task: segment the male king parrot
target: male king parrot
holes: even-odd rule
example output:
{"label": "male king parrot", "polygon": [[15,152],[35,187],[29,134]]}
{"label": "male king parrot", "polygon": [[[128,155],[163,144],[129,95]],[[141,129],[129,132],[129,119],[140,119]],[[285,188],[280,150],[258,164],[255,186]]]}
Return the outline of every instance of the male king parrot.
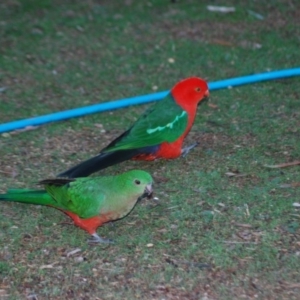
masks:
{"label": "male king parrot", "polygon": [[97,171],[129,159],[143,160],[150,161],[158,158],[171,159],[184,155],[195,145],[182,149],[183,140],[189,132],[193,124],[196,114],[198,104],[209,95],[208,85],[203,79],[195,77],[191,77],[177,83],[166,97],[149,108],[145,112],[130,128],[114,140],[97,155],[59,174],[58,177],[65,177],[74,178],[87,176]]}

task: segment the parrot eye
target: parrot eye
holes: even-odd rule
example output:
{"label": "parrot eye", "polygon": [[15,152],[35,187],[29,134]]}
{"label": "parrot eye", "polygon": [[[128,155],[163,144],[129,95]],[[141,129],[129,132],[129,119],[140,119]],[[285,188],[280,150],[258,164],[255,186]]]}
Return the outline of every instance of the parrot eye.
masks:
{"label": "parrot eye", "polygon": [[196,87],[195,90],[198,94],[201,90],[201,88],[200,87]]}
{"label": "parrot eye", "polygon": [[135,184],[139,185],[141,183],[139,179],[138,181],[137,179],[133,182],[135,182]]}

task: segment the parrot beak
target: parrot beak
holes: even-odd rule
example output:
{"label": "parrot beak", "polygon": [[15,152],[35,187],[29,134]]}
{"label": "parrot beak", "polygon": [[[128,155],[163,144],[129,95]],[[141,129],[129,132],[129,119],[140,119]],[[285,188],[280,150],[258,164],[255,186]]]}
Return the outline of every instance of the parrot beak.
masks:
{"label": "parrot beak", "polygon": [[147,184],[144,190],[144,191],[143,195],[138,198],[138,202],[139,201],[146,197],[149,199],[152,198],[153,192],[152,183],[148,184]]}
{"label": "parrot beak", "polygon": [[149,197],[153,192],[152,183],[147,185],[146,185],[144,193]]}
{"label": "parrot beak", "polygon": [[149,199],[152,198],[153,192],[152,183],[149,184],[145,186],[147,187],[145,187],[143,195],[139,197],[138,201],[146,197]]}
{"label": "parrot beak", "polygon": [[206,90],[206,92],[204,94],[203,100],[206,101],[209,99],[209,94],[210,96],[209,90]]}

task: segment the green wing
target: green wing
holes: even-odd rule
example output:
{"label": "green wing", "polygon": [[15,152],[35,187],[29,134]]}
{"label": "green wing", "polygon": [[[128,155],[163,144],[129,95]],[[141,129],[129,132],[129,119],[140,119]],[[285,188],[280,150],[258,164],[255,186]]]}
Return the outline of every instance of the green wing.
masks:
{"label": "green wing", "polygon": [[107,185],[109,186],[112,182],[105,182],[108,180],[110,181],[108,177],[102,177],[100,182],[98,178],[81,178],[74,180],[68,184],[62,186],[58,186],[50,183],[45,186],[46,190],[57,203],[56,207],[64,210],[72,212],[82,218],[89,218],[98,215],[102,208],[104,204],[107,197]]}
{"label": "green wing", "polygon": [[106,148],[101,152],[109,152],[119,150],[133,149],[156,145],[157,145],[163,142],[173,142],[179,138],[184,132],[188,123],[188,115],[174,100],[171,94],[168,94],[164,99],[158,102],[148,109],[134,124],[127,132],[114,141]]}

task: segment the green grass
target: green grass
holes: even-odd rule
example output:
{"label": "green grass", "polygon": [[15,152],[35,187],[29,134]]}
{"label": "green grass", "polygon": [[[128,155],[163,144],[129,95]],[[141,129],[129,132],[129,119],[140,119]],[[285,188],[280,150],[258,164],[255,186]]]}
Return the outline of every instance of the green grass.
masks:
{"label": "green grass", "polygon": [[[146,200],[139,203],[127,218],[97,229],[100,235],[117,241],[114,245],[89,246],[86,242],[88,235],[77,227],[64,224],[70,220],[55,209],[1,202],[0,237],[0,299],[22,299],[34,295],[40,299],[297,299],[299,294],[299,211],[291,205],[300,199],[299,187],[281,188],[283,184],[300,182],[299,166],[271,169],[264,166],[299,160],[300,94],[299,78],[290,78],[211,92],[211,101],[217,108],[204,104],[199,108],[196,122],[186,141],[187,146],[197,140],[201,143],[185,158],[150,163],[129,161],[105,170],[99,174],[113,174],[133,168],[145,169],[153,174],[158,202]],[[211,81],[297,66],[299,62],[299,1],[245,1],[226,1],[226,5],[236,6],[236,13],[220,14],[206,11],[206,5],[194,0],[171,2],[158,0],[145,2],[134,0],[116,4],[112,1],[54,1],[20,0],[1,2],[0,7],[0,87],[8,87],[0,96],[0,117],[1,123],[101,102],[154,92],[154,85],[160,90],[170,89],[179,79],[195,75]],[[32,131],[0,135],[0,192],[12,187],[34,187],[37,181],[52,176],[72,165],[95,154],[126,128],[145,110],[146,106],[138,106],[42,126]],[[264,15],[264,20],[256,19],[248,10]],[[82,251],[70,256],[66,255],[77,247]]]}

